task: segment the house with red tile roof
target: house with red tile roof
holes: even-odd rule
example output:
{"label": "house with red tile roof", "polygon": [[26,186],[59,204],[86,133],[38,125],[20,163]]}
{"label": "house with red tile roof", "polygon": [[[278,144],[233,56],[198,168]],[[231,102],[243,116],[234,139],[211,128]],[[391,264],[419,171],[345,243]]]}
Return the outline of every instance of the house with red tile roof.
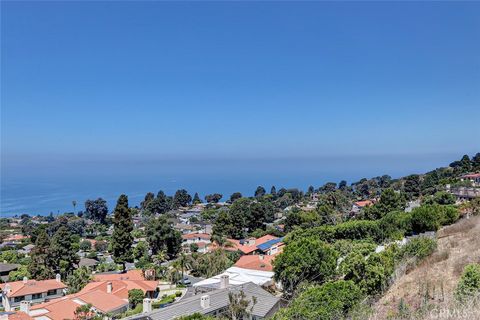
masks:
{"label": "house with red tile roof", "polygon": [[[102,314],[119,314],[125,312],[129,308],[128,292],[133,289],[141,289],[147,298],[154,298],[158,295],[157,291],[158,281],[149,281],[142,279],[138,279],[141,272],[129,272],[125,274],[108,274],[95,276],[94,281],[87,284],[80,292],[62,297],[45,303],[32,306],[26,306],[23,310],[36,320],[53,320],[74,319],[76,309],[80,306],[90,304],[92,312]],[[108,280],[97,280],[103,278]]]}
{"label": "house with red tile roof", "polygon": [[142,270],[136,269],[134,270],[129,270],[125,273],[113,273],[95,274],[94,277],[94,281],[100,282],[98,281],[119,280],[145,280]]}
{"label": "house with red tile roof", "polygon": [[68,287],[62,282],[61,283],[60,275],[57,275],[56,279],[43,280],[39,281],[25,278],[21,281],[9,282],[4,284],[0,284],[0,287],[2,291],[2,305],[6,311],[10,311],[20,306],[22,301],[29,301],[32,303],[41,303],[48,299],[52,299],[60,297],[63,295],[63,290]]}
{"label": "house with red tile roof", "polygon": [[32,320],[34,319],[24,312],[20,311],[12,311],[8,312],[0,313],[0,320]]}
{"label": "house with red tile roof", "polygon": [[244,255],[233,265],[239,268],[246,269],[262,271],[273,271],[273,266],[272,264],[275,256],[271,255]]}
{"label": "house with red tile roof", "polygon": [[373,205],[375,202],[375,200],[362,200],[354,203],[352,207],[351,213],[355,215],[356,214],[360,212],[363,208]]}
{"label": "house with red tile roof", "polygon": [[460,179],[462,181],[468,181],[473,184],[471,185],[474,187],[480,187],[480,173],[470,173],[472,174],[467,174],[462,176]]}
{"label": "house with red tile roof", "polygon": [[[275,240],[280,238],[270,235],[266,235],[259,238],[250,238],[238,240],[234,239],[227,239],[229,245],[224,246],[224,249],[230,251],[240,251],[243,255],[256,254],[260,254],[264,251],[260,249],[262,245],[270,241]],[[218,248],[218,244],[213,244],[210,246],[210,250]]]}
{"label": "house with red tile roof", "polygon": [[183,247],[185,251],[189,252],[190,250],[190,245],[195,243],[198,247],[198,252],[203,253],[207,252],[208,246],[211,242],[211,235],[207,233],[191,233],[189,234],[183,234],[182,237],[182,247]]}

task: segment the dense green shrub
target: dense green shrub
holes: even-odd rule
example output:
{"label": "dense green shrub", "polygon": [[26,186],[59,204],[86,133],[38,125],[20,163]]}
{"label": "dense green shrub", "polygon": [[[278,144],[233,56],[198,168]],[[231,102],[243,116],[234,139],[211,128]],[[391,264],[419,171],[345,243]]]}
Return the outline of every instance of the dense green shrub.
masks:
{"label": "dense green shrub", "polygon": [[420,207],[416,208],[412,211],[412,228],[414,232],[421,233],[427,231],[434,231],[438,230],[441,225],[446,225],[451,224],[457,221],[459,217],[458,209],[452,206],[430,205],[425,205]]}
{"label": "dense green shrub", "polygon": [[128,291],[128,300],[131,306],[134,308],[139,304],[141,304],[143,300],[144,296],[144,294],[142,290],[138,289],[132,289]]}
{"label": "dense green shrub", "polygon": [[463,302],[477,295],[480,295],[480,264],[473,263],[475,264],[470,264],[465,267],[462,275],[458,284],[455,292],[455,296],[459,301]]}
{"label": "dense green shrub", "polygon": [[275,279],[282,282],[284,290],[288,292],[293,292],[299,283],[306,281],[313,281],[321,283],[331,278],[335,273],[337,262],[338,253],[328,244],[315,237],[302,237],[293,241],[289,242],[283,251],[274,261],[274,265]]}
{"label": "dense green shrub", "polygon": [[418,237],[420,238],[415,238],[410,241],[404,246],[401,248],[400,253],[403,256],[407,256],[416,257],[421,260],[432,254],[435,250],[437,246],[437,243],[435,239],[424,237]]}
{"label": "dense green shrub", "polygon": [[412,214],[407,212],[399,211],[392,211],[384,216],[381,220],[378,221],[380,230],[382,231],[382,238],[390,240],[400,239],[407,235],[412,234]]}
{"label": "dense green shrub", "polygon": [[364,256],[368,256],[367,255],[372,252],[376,250],[377,244],[376,244],[370,240],[352,240],[342,239],[337,241],[332,244],[333,248],[341,255],[339,256],[344,256],[350,253],[355,252],[359,253]]}
{"label": "dense green shrub", "polygon": [[361,290],[351,281],[338,280],[340,281],[330,282],[320,286],[311,286],[306,289],[296,298],[292,302],[289,307],[281,310],[274,316],[274,320],[300,319],[304,320],[323,319],[340,319],[345,317],[349,311],[361,300],[362,296]]}
{"label": "dense green shrub", "polygon": [[440,223],[441,219],[441,215],[439,211],[435,206],[430,205],[426,205],[414,209],[412,212],[412,227],[413,231],[417,233],[421,233],[427,231],[434,231],[438,230],[441,224]]}

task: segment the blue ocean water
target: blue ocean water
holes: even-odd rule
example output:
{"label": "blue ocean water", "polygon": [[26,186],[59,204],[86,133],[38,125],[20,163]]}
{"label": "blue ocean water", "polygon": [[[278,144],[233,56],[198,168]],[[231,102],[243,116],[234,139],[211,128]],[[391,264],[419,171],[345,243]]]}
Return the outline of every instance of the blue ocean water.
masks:
{"label": "blue ocean water", "polygon": [[452,157],[451,156],[412,156],[328,157],[312,159],[290,158],[278,159],[206,159],[194,160],[188,159],[136,160],[132,159],[92,161],[85,159],[79,159],[75,161],[46,160],[2,163],[0,212],[2,217],[25,213],[33,215],[45,215],[51,212],[55,214],[73,211],[72,200],[77,201],[77,211],[84,210],[84,200],[102,197],[108,201],[109,209],[113,210],[116,200],[121,193],[128,194],[130,205],[138,205],[148,191],[157,193],[160,189],[171,196],[179,188],[186,188],[192,195],[197,191],[202,199],[206,194],[218,192],[224,195],[224,201],[234,192],[238,191],[247,196],[251,196],[258,185],[262,185],[269,191],[271,186],[291,188],[295,187],[305,190],[311,185],[318,187],[329,181],[338,182],[343,179],[351,183],[365,177],[371,177],[386,174],[396,177],[414,173],[421,173],[448,164]]}

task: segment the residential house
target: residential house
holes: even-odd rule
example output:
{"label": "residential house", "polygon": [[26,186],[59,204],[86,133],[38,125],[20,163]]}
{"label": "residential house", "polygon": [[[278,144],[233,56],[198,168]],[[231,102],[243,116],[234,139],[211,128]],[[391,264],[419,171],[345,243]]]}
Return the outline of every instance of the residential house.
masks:
{"label": "residential house", "polygon": [[[234,251],[240,251],[241,253],[246,255],[251,254],[263,254],[263,251],[257,247],[271,240],[278,239],[278,238],[272,235],[266,235],[259,238],[253,238],[253,237],[245,239],[238,240],[234,239],[226,239],[231,245],[225,247],[225,250]],[[218,247],[212,244],[211,249]]]}
{"label": "residential house", "polygon": [[355,215],[359,213],[363,208],[373,205],[376,202],[373,200],[361,200],[363,201],[358,201],[354,203],[351,210],[351,214]]}
{"label": "residential house", "polygon": [[245,255],[240,257],[240,258],[234,265],[234,267],[253,270],[273,272],[273,261],[276,256],[270,255]]}
{"label": "residential house", "polygon": [[208,249],[208,246],[211,242],[211,238],[210,234],[202,233],[189,233],[191,234],[186,234],[182,235],[182,245],[186,251],[190,251],[190,245],[195,243],[198,247],[198,252],[202,253],[206,253]]}
{"label": "residential house", "polygon": [[[126,319],[133,320],[141,320],[145,319],[156,320],[167,320],[190,315],[197,313],[215,316],[225,314],[230,304],[229,296],[230,292],[236,294],[244,292],[246,300],[250,301],[251,315],[251,319],[259,320],[269,318],[281,308],[281,299],[274,296],[257,285],[253,283],[247,283],[240,285],[230,285],[228,277],[224,277],[222,283],[222,287],[218,289],[210,291],[204,294],[199,294],[180,300],[179,302],[167,307],[152,311],[148,300],[144,302],[144,310],[148,311],[140,315],[133,316]],[[257,303],[252,303],[254,299]]]}
{"label": "residential house", "polygon": [[22,249],[18,250],[18,253],[25,254],[25,255],[29,255],[32,250],[36,247],[35,246],[34,244],[29,244],[25,246]]}
{"label": "residential house", "polygon": [[278,238],[272,239],[258,245],[257,246],[258,251],[262,253],[260,254],[267,255],[275,255],[281,252],[282,252],[284,245],[284,237],[280,237],[282,238]]}
{"label": "residential house", "polygon": [[95,270],[97,266],[99,263],[98,261],[94,259],[86,258],[82,257],[79,262],[78,265],[78,267],[86,267],[90,269],[91,270]]}
{"label": "residential house", "polygon": [[19,264],[1,263],[0,264],[0,276],[1,282],[7,282],[8,280],[8,276],[11,271],[13,271],[17,270],[20,266]]}
{"label": "residential house", "polygon": [[480,187],[480,173],[471,173],[473,174],[468,174],[464,175],[459,179],[462,181],[469,181],[472,185],[472,187]]}
{"label": "residential house", "polygon": [[229,280],[232,285],[240,285],[245,284],[251,282],[259,286],[263,286],[268,287],[276,285],[273,278],[275,273],[272,271],[253,269],[242,268],[235,266],[229,268],[222,273],[212,277],[200,281],[193,284],[193,286],[197,291],[202,291],[216,289],[220,288],[222,284],[222,277],[228,276]]}
{"label": "residential house", "polygon": [[78,307],[86,304],[90,304],[92,313],[116,315],[125,312],[129,308],[128,292],[133,289],[141,289],[147,298],[156,298],[158,294],[158,281],[146,281],[141,274],[141,269],[139,273],[130,271],[125,274],[96,275],[93,282],[88,283],[81,291],[75,294],[67,295],[61,298],[53,300],[49,302],[29,307],[27,306],[23,311],[30,315],[34,320],[52,320],[75,319],[75,311]]}
{"label": "residential house", "polygon": [[68,287],[61,281],[60,277],[57,273],[56,279],[42,280],[41,281],[31,280],[25,278],[21,281],[9,282],[4,284],[0,284],[0,288],[2,289],[2,305],[6,311],[10,311],[20,306],[21,301],[29,301],[32,303],[41,303],[48,299],[52,299],[60,297],[63,295],[63,290]]}

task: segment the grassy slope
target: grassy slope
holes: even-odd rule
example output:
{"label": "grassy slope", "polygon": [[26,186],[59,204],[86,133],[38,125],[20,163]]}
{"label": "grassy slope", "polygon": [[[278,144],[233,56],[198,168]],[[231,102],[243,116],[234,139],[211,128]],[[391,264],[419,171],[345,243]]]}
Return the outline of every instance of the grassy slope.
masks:
{"label": "grassy slope", "polygon": [[[371,319],[385,319],[390,315],[396,314],[401,298],[406,302],[410,310],[416,310],[427,304],[438,309],[451,310],[453,302],[453,293],[464,266],[469,263],[475,262],[480,263],[480,215],[469,219],[463,219],[455,224],[441,229],[438,233],[438,248],[436,252],[414,269],[399,277],[382,298],[377,303],[374,308],[375,312]],[[477,312],[474,318],[480,317],[480,309],[472,312]],[[428,315],[423,318],[430,319]],[[442,319],[450,319],[448,316]]]}

